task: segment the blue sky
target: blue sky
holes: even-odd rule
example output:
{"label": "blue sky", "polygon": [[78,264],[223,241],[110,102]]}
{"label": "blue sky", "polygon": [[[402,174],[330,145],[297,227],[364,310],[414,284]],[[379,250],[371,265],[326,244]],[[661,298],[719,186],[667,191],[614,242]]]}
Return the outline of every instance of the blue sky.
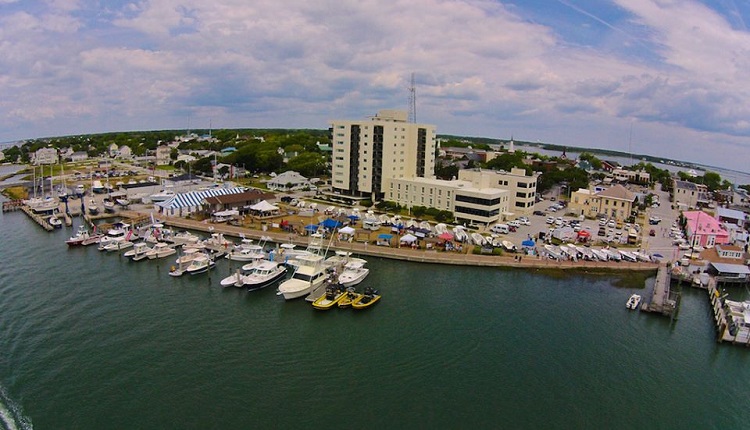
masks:
{"label": "blue sky", "polygon": [[227,0],[96,1],[82,0],[0,0],[0,141],[49,136],[127,130],[252,127],[327,128],[330,120],[364,118],[383,108],[408,108],[408,84],[412,71],[416,75],[418,121],[437,125],[438,133],[505,138],[645,153],[747,171],[746,160],[750,159],[750,32],[750,3],[730,0],[518,0],[514,1],[472,0],[315,1]]}

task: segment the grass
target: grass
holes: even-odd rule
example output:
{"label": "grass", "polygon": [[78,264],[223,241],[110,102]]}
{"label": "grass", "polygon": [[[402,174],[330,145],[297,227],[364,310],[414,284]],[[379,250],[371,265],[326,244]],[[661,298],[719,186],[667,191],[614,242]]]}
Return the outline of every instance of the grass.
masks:
{"label": "grass", "polygon": [[9,198],[14,200],[19,199],[28,199],[28,194],[27,190],[23,187],[17,186],[19,187],[11,187],[4,190],[4,192]]}

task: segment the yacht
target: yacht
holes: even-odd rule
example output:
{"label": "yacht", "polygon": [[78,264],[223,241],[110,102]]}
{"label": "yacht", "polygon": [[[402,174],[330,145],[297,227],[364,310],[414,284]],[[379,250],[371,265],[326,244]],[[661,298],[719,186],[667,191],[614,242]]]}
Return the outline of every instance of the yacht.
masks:
{"label": "yacht", "polygon": [[[119,222],[114,224],[112,228],[108,230],[106,235],[99,242],[98,250],[105,250],[105,247],[109,245],[114,242],[120,242],[129,241],[131,234],[129,230],[130,225],[126,223]],[[111,247],[113,251],[119,249],[116,247]],[[130,244],[132,247],[132,242]]]}
{"label": "yacht", "polygon": [[204,273],[211,269],[215,266],[215,262],[207,255],[203,253],[198,254],[190,264],[185,270],[186,273],[193,275]]}
{"label": "yacht", "polygon": [[[246,274],[238,270],[235,274],[223,279],[220,284],[224,287],[232,286],[239,287],[245,287],[250,291],[260,289],[272,284],[284,277],[287,271],[286,267],[282,264],[266,260],[262,260],[252,266],[251,270]],[[243,266],[243,272],[247,267],[252,265]]]}
{"label": "yacht", "polygon": [[158,202],[162,202],[168,200],[176,195],[174,191],[172,186],[168,185],[163,189],[157,193],[150,195],[149,198],[154,203]]}
{"label": "yacht", "polygon": [[92,215],[98,215],[99,213],[99,208],[95,199],[90,199],[88,207],[89,214]]}
{"label": "yacht", "polygon": [[146,255],[148,259],[158,259],[173,255],[176,253],[176,249],[168,244],[164,242],[156,242]]}
{"label": "yacht", "polygon": [[66,244],[69,246],[78,246],[83,245],[83,242],[91,237],[87,227],[85,225],[81,224],[78,229],[75,235],[66,240]]}
{"label": "yacht", "polygon": [[151,249],[146,242],[139,242],[134,244],[132,248],[124,253],[123,256],[130,258],[134,261],[140,261],[146,258]]}
{"label": "yacht", "polygon": [[291,278],[280,284],[277,295],[283,295],[286,300],[302,297],[310,293],[322,285],[327,278],[326,267],[323,263],[324,256],[312,255],[299,255],[296,259],[299,264]]}
{"label": "yacht", "polygon": [[259,255],[264,258],[263,248],[261,245],[253,244],[251,239],[242,239],[242,243],[234,247],[226,254],[226,258],[235,261],[250,261],[255,259]]}

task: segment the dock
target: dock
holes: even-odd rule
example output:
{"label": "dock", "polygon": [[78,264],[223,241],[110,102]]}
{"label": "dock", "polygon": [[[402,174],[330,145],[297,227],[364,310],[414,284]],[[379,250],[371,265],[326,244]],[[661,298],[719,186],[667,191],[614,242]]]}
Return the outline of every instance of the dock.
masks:
{"label": "dock", "polygon": [[47,221],[48,215],[45,218],[38,214],[35,214],[27,205],[23,205],[19,208],[39,225],[47,231],[53,231],[54,227]]}
{"label": "dock", "polygon": [[671,290],[670,285],[671,278],[669,265],[665,263],[659,265],[651,299],[640,307],[641,311],[648,312],[657,313],[674,319],[678,311],[680,295],[678,291]]}
{"label": "dock", "polygon": [[737,303],[726,300],[726,294],[721,294],[717,287],[716,281],[712,278],[709,282],[707,289],[709,296],[713,317],[717,332],[717,342],[729,342],[733,344],[743,345],[750,348],[750,328],[742,324],[736,324],[733,320],[732,314],[736,313],[740,313],[742,309],[735,309]]}
{"label": "dock", "polygon": [[3,213],[7,212],[11,212],[19,210],[21,210],[24,205],[23,204],[22,200],[16,200],[4,201],[2,204],[2,211]]}

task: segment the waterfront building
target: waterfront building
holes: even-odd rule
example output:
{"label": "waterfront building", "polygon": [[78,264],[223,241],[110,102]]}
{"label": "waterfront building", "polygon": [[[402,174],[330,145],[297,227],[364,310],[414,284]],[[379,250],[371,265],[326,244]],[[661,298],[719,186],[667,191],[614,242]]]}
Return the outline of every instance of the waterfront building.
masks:
{"label": "waterfront building", "polygon": [[697,184],[692,182],[675,179],[673,181],[673,200],[676,205],[685,209],[696,208],[708,205],[711,200],[710,195],[706,186],[702,184]]}
{"label": "waterfront building", "polygon": [[366,121],[333,120],[329,131],[333,148],[332,171],[332,190],[334,194],[368,198],[374,201],[382,200],[387,193],[388,179],[418,178],[434,179],[435,151],[436,145],[434,125],[409,123],[407,111],[391,110],[381,110],[373,117]]}
{"label": "waterfront building", "polygon": [[511,200],[509,191],[492,187],[480,188],[475,186],[471,181],[457,180],[452,181],[427,178],[388,178],[386,182],[387,190],[385,199],[410,208],[416,206],[429,207],[451,212],[458,222],[467,222],[471,224],[488,224],[501,220],[510,215],[509,206]]}
{"label": "waterfront building", "polygon": [[34,165],[41,165],[46,164],[46,165],[58,163],[59,158],[57,149],[48,147],[38,149],[34,154]]}
{"label": "waterfront building", "polygon": [[594,218],[599,216],[603,216],[618,220],[623,220],[629,217],[632,213],[636,195],[623,186],[618,184],[597,192],[587,189],[580,189],[572,193],[569,204],[568,211],[577,215],[583,215],[590,218]]}
{"label": "waterfront building", "polygon": [[693,246],[701,246],[707,248],[723,244],[728,244],[730,240],[729,234],[717,219],[710,215],[702,211],[687,211],[682,214],[686,220],[686,230],[688,243]]}
{"label": "waterfront building", "polygon": [[482,189],[493,188],[497,188],[508,191],[509,202],[505,212],[509,212],[517,214],[527,215],[533,212],[536,196],[536,192],[537,184],[540,173],[535,172],[530,175],[526,175],[526,170],[521,168],[512,168],[510,172],[499,170],[477,169],[470,169],[460,170],[458,179],[471,182],[474,188]]}

